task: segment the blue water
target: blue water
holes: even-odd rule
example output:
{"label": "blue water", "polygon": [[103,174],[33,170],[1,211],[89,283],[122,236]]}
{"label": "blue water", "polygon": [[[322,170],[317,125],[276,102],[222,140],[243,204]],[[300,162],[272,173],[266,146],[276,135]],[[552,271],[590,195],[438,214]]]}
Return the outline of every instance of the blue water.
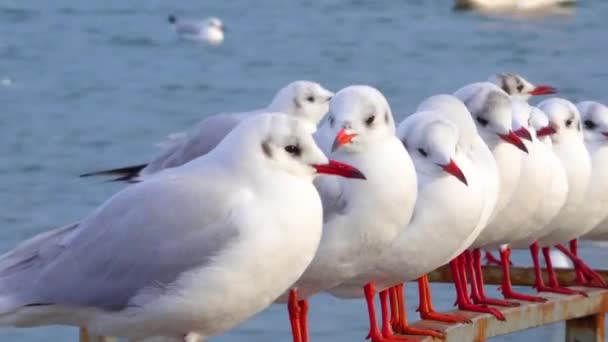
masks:
{"label": "blue water", "polygon": [[[605,39],[608,2],[587,0],[568,13],[536,17],[491,16],[451,11],[451,1],[390,1],[374,3],[358,0],[310,1],[209,1],[173,2],[156,0],[132,1],[0,0],[0,205],[0,252],[35,233],[78,220],[122,186],[75,177],[81,172],[143,160],[157,152],[154,144],[170,132],[182,130],[206,115],[222,111],[243,110],[265,106],[278,88],[295,79],[313,79],[334,90],[352,84],[372,84],[384,92],[398,117],[409,114],[423,98],[433,94],[452,91],[466,83],[484,79],[497,71],[516,71],[533,81],[557,85],[563,95],[574,100],[593,99],[607,102],[608,71],[604,66],[608,56]],[[313,299],[311,311],[312,331],[315,341],[362,341],[366,333],[366,317],[362,301],[340,301],[324,296]],[[192,17],[215,15],[222,18],[229,30],[225,44],[215,48],[177,40],[164,22],[168,13]],[[290,340],[285,307],[273,307],[217,341],[249,341]],[[1,341],[75,341],[75,328],[41,328],[25,330],[1,329]],[[559,325],[499,339],[505,341],[536,338],[559,339],[564,333]],[[450,309],[453,295],[449,286],[433,285],[437,308]],[[606,252],[588,246],[582,251],[594,265],[606,267]],[[417,306],[414,288],[408,287],[408,309]],[[527,263],[525,255],[515,255],[516,262]]]}

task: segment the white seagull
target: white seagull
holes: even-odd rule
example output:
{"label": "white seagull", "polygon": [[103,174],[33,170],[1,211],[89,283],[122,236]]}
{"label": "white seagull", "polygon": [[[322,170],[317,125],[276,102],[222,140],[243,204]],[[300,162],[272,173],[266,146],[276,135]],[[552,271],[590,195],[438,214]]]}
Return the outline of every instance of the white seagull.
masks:
{"label": "white seagull", "polygon": [[[475,303],[482,304],[504,304],[508,306],[508,302],[491,299],[486,297],[481,274],[481,255],[479,249],[504,243],[505,228],[497,215],[508,205],[514,194],[519,180],[522,162],[522,151],[528,153],[527,148],[520,138],[512,131],[512,108],[511,99],[508,94],[494,84],[487,82],[468,84],[454,93],[465,103],[477,125],[481,136],[492,152],[498,166],[500,181],[500,189],[497,202],[492,216],[487,225],[472,245],[471,263],[476,267],[470,271],[478,276],[472,278],[472,296]],[[508,288],[503,290],[503,295],[507,298],[520,296]]]}
{"label": "white seagull", "polygon": [[[381,303],[384,308],[388,307],[387,299],[390,291],[397,291],[390,296],[397,297],[398,312],[391,319],[398,322],[393,328],[400,333],[441,337],[441,334],[433,330],[412,328],[408,326],[404,304],[400,300],[403,296],[403,282],[418,279],[420,294],[420,313],[422,318],[451,322],[469,322],[467,318],[456,315],[442,314],[434,311],[431,299],[430,287],[426,273],[449,262],[464,251],[480,231],[478,224],[483,212],[485,195],[482,181],[466,149],[459,149],[460,135],[457,126],[444,117],[440,112],[424,111],[409,116],[399,125],[398,135],[407,149],[414,163],[418,182],[418,195],[412,219],[391,246],[379,257],[382,261],[375,270],[374,278],[378,288],[383,289],[399,284],[394,288],[380,292]],[[389,318],[384,315],[387,310],[383,310],[383,331],[390,329]],[[343,285],[329,291],[333,293],[342,290]],[[355,280],[350,280],[347,284],[352,287]],[[366,279],[356,279],[363,283]]]}
{"label": "white seagull", "polygon": [[536,10],[550,7],[572,5],[576,3],[576,0],[454,0],[455,6],[458,9],[468,9],[491,10],[513,10],[517,11],[530,10]]}
{"label": "white seagull", "polygon": [[[468,245],[472,244],[479,234],[486,226],[495,208],[498,198],[500,181],[498,168],[492,152],[478,133],[478,129],[470,112],[462,101],[455,96],[442,94],[429,97],[419,105],[417,111],[422,112],[430,110],[435,111],[457,126],[459,131],[459,149],[465,152],[472,162],[483,184],[484,192],[483,210],[475,231],[463,244]],[[466,252],[450,261],[450,266],[452,271],[457,294],[456,302],[460,310],[483,312],[492,314],[498,318],[504,320],[504,316],[496,309],[472,303],[468,294],[465,276]],[[498,126],[494,123],[480,127],[484,135],[493,134],[485,131],[492,130],[492,126]],[[486,122],[482,118],[475,121]]]}
{"label": "white seagull", "polygon": [[489,81],[497,85],[513,98],[525,101],[527,101],[533,96],[548,95],[557,93],[557,89],[548,85],[534,85],[520,75],[512,73],[498,73],[493,75],[489,79]]}
{"label": "white seagull", "polygon": [[[554,151],[562,163],[568,179],[569,189],[565,205],[550,224],[552,230],[538,240],[540,247],[549,247],[555,245],[561,251],[573,258],[577,274],[577,280],[583,284],[587,284],[587,277],[591,277],[594,282],[605,285],[603,279],[593,272],[582,260],[577,257],[577,249],[576,238],[585,234],[601,221],[594,216],[595,205],[588,202],[601,200],[601,191],[591,190],[596,186],[591,181],[595,172],[592,168],[592,160],[586,147],[584,140],[581,116],[576,106],[569,101],[559,98],[554,98],[541,102],[538,106],[548,117],[554,132],[551,136]],[[571,250],[567,250],[561,244],[571,240]],[[551,268],[548,266],[551,277]],[[598,174],[597,178],[601,178]]]}
{"label": "white seagull", "polygon": [[197,20],[179,19],[174,15],[169,15],[167,20],[174,30],[178,37],[189,40],[201,41],[213,45],[218,45],[223,42],[226,29],[221,20],[215,17],[211,17],[204,20]]}
{"label": "white seagull", "polygon": [[141,176],[153,174],[164,169],[181,165],[199,156],[206,154],[218,144],[238,123],[251,116],[267,112],[281,112],[301,119],[308,127],[311,132],[315,131],[317,125],[329,109],[329,101],[334,94],[316,82],[306,81],[295,81],[280,89],[266,108],[259,109],[248,112],[230,113],[223,113],[210,116],[202,120],[188,134],[183,132],[171,134],[169,143],[164,143],[164,149],[147,163],[88,173],[81,175],[81,177],[98,176],[111,176],[118,181],[136,181]]}
{"label": "white seagull", "polygon": [[[592,157],[593,169],[593,175],[600,178],[592,180],[592,184],[595,191],[605,191],[608,187],[606,183],[608,172],[607,168],[608,166],[608,107],[598,102],[592,101],[585,101],[577,104],[577,107],[581,113],[583,121],[583,129],[586,146]],[[608,240],[608,218],[604,218],[593,230],[581,237],[581,239],[594,240]],[[601,202],[594,204],[603,206],[602,213],[608,214],[605,198],[603,198]]]}
{"label": "white seagull", "polygon": [[119,336],[137,340],[155,336],[165,337],[169,341],[182,341],[190,332],[205,337],[220,334],[261,311],[298,279],[312,259],[320,241],[322,229],[322,204],[312,183],[314,176],[322,173],[364,178],[359,171],[344,164],[330,161],[315,144],[310,133],[300,121],[283,114],[265,114],[246,120],[235,129],[210,153],[181,167],[166,171],[120,191],[80,222],[33,237],[0,258],[0,325],[24,327],[57,324],[84,326],[95,334]]}
{"label": "white seagull", "polygon": [[[383,336],[376,322],[373,298],[375,291],[373,281],[374,270],[378,267],[379,257],[390,245],[410,220],[416,200],[416,175],[411,159],[400,141],[395,135],[395,124],[390,107],[386,99],[377,89],[367,86],[349,86],[339,91],[331,101],[330,112],[327,119],[319,129],[315,136],[320,147],[334,159],[346,162],[360,169],[366,176],[365,182],[347,180],[335,177],[321,177],[314,181],[322,199],[324,214],[323,237],[317,253],[311,264],[300,279],[293,285],[302,299],[301,304],[306,307],[306,298],[319,292],[331,289],[356,276],[367,280],[363,289],[358,282],[356,289],[347,289],[361,294],[365,293],[370,314],[370,336],[373,342],[381,341],[388,336]],[[308,337],[305,309],[300,318],[301,340],[306,341]],[[291,317],[297,317],[301,310],[290,309]]]}

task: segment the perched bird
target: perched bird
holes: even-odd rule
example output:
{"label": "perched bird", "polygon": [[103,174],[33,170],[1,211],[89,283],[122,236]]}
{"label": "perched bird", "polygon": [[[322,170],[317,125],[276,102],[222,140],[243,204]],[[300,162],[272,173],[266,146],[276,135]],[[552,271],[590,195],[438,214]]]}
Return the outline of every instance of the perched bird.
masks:
{"label": "perched bird", "polygon": [[219,45],[224,41],[225,27],[220,19],[215,17],[211,17],[201,21],[199,20],[193,20],[179,19],[174,15],[168,15],[168,23],[171,25],[178,37],[189,40],[201,41],[210,45]]}
{"label": "perched bird", "polygon": [[512,73],[497,73],[490,77],[489,81],[497,85],[513,98],[519,100],[528,101],[533,96],[548,95],[557,93],[557,89],[548,85],[534,85],[520,75]]}
{"label": "perched bird", "polygon": [[[541,170],[543,176],[547,178],[549,182],[548,191],[544,192],[542,201],[535,209],[532,216],[521,226],[526,235],[525,237],[515,236],[508,245],[513,248],[529,248],[532,256],[535,272],[535,289],[540,292],[563,292],[557,284],[557,279],[549,278],[548,286],[544,282],[539,258],[540,246],[536,240],[550,232],[552,228],[549,224],[562,208],[566,201],[568,193],[568,182],[566,173],[559,158],[553,151],[550,135],[556,131],[550,124],[546,114],[536,107],[531,107],[529,118],[531,128],[539,144],[534,151],[544,153],[546,158]],[[551,265],[551,257],[549,253],[549,248],[546,248],[546,264]]]}
{"label": "perched bird", "polygon": [[[432,305],[429,282],[425,274],[449,262],[464,251],[480,231],[478,224],[484,208],[484,193],[483,184],[467,150],[459,148],[460,135],[457,126],[437,111],[421,111],[407,117],[398,127],[398,135],[407,149],[414,163],[418,182],[418,195],[412,219],[389,248],[379,257],[382,261],[375,270],[376,286],[381,289],[399,284],[396,288],[382,291],[380,295],[382,306],[388,307],[387,296],[397,297],[399,308],[392,318],[396,331],[405,334],[417,334],[441,337],[441,333],[431,330],[415,329],[407,325],[406,311],[402,302],[403,292],[402,282],[418,279],[420,295],[420,313],[422,318],[451,322],[470,322],[466,317],[435,312]],[[384,316],[387,310],[383,310],[383,330],[389,330],[389,318]],[[353,279],[346,283],[352,287]],[[329,292],[341,290],[342,286]]]}
{"label": "perched bird", "polygon": [[[471,247],[473,254],[464,254],[470,259],[468,263],[471,268],[470,273],[478,275],[472,279],[473,301],[479,304],[508,304],[505,302],[487,298],[483,285],[483,279],[481,275],[481,254],[479,249],[504,243],[505,228],[498,217],[499,213],[506,207],[514,194],[519,180],[522,162],[522,151],[528,153],[527,148],[520,138],[512,131],[512,106],[510,96],[497,86],[488,82],[481,82],[467,85],[455,92],[455,96],[459,98],[465,103],[476,123],[479,130],[479,134],[492,152],[499,170],[500,188],[496,205],[488,223]],[[519,296],[516,292],[503,289],[503,294],[506,298]]]}
{"label": "perched bird", "polygon": [[[488,146],[481,137],[473,117],[463,102],[453,95],[442,94],[429,97],[418,106],[417,112],[433,111],[438,113],[458,127],[459,135],[458,147],[469,157],[479,175],[484,191],[483,210],[477,226],[469,238],[462,243],[470,246],[488,222],[495,209],[499,193],[499,172],[496,161]],[[500,319],[504,319],[503,315],[496,309],[476,304],[469,298],[465,276],[466,252],[451,260],[450,267],[453,275],[457,296],[456,303],[461,310],[473,311],[490,313]],[[481,128],[485,131],[492,130],[492,126],[486,125]],[[484,136],[492,133],[485,132],[484,131]],[[483,118],[476,120],[484,122]],[[407,130],[404,135],[408,135]]]}
{"label": "perched bird", "polygon": [[317,125],[329,109],[329,101],[334,94],[317,83],[308,81],[295,81],[280,89],[267,107],[249,112],[231,113],[223,113],[210,116],[204,119],[188,133],[175,133],[170,136],[171,141],[167,142],[163,151],[147,163],[88,173],[81,175],[81,177],[98,176],[113,176],[115,181],[136,181],[140,176],[153,174],[164,169],[181,165],[199,156],[206,154],[218,144],[238,123],[251,116],[266,112],[281,112],[301,119],[311,132],[315,131]]}
{"label": "perched bird", "polygon": [[322,204],[312,182],[317,174],[335,174],[353,178],[364,178],[360,171],[346,164],[330,161],[315,144],[310,133],[298,119],[282,114],[263,114],[244,121],[230,133],[211,152],[184,165],[158,174],[119,192],[79,222],[35,236],[0,258],[0,325],[21,327],[57,324],[83,326],[95,334],[117,336],[138,340],[154,336],[166,337],[165,341],[181,341],[192,332],[204,338],[220,334],[261,311],[300,277],[316,252],[322,233]]}
{"label": "perched bird", "polygon": [[[561,251],[573,258],[578,280],[583,282],[583,277],[592,277],[602,285],[606,283],[580,259],[576,255],[576,238],[590,231],[601,219],[594,223],[589,221],[594,219],[593,215],[589,216],[587,209],[588,201],[600,200],[598,192],[589,190],[594,186],[592,182],[592,160],[585,146],[581,116],[575,105],[568,100],[557,98],[553,98],[541,102],[538,106],[548,117],[554,133],[550,134],[554,151],[559,158],[566,172],[569,188],[566,202],[558,214],[549,224],[552,228],[547,234],[537,240],[541,248],[555,246]],[[553,279],[553,273],[550,264],[549,249],[545,252],[548,266],[549,276]],[[561,245],[568,241],[572,241],[570,251]],[[557,283],[552,285],[558,287]]]}
{"label": "perched bird", "polygon": [[[381,333],[390,333],[379,329],[376,320],[373,298],[375,293],[374,278],[375,270],[382,260],[378,258],[389,247],[411,218],[416,199],[416,175],[411,159],[400,141],[395,135],[395,124],[389,104],[381,92],[371,86],[348,86],[339,91],[331,101],[329,115],[315,135],[318,144],[331,158],[345,162],[360,169],[366,176],[366,182],[353,181],[334,177],[321,177],[314,181],[323,202],[323,236],[319,249],[312,262],[300,279],[293,286],[301,299],[299,308],[289,307],[295,341],[307,341],[308,335],[306,312],[307,305],[306,298],[319,292],[329,290],[353,278],[365,279],[364,287],[358,283],[355,289],[348,289],[349,293],[365,294],[370,316],[370,338],[375,342],[391,337]],[[294,319],[299,321],[300,334],[294,327]],[[284,295],[280,301],[288,299]]]}
{"label": "perched bird", "polygon": [[[592,191],[605,191],[608,186],[605,184],[608,172],[606,169],[608,166],[608,107],[600,103],[592,101],[585,101],[577,104],[577,107],[582,115],[584,136],[587,149],[591,155],[593,168]],[[608,218],[604,218],[602,222],[581,238],[589,240],[608,240]],[[606,199],[600,193],[601,202],[590,204],[599,208],[604,215],[608,214]]]}

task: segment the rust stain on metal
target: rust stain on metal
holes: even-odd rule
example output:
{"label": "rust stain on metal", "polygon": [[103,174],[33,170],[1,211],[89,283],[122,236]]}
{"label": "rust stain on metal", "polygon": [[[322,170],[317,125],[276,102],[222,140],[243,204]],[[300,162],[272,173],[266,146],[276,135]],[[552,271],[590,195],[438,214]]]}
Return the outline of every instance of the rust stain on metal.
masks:
{"label": "rust stain on metal", "polygon": [[487,331],[487,326],[488,322],[487,319],[481,319],[475,323],[476,328],[476,332],[473,341],[476,342],[482,342],[486,341]]}

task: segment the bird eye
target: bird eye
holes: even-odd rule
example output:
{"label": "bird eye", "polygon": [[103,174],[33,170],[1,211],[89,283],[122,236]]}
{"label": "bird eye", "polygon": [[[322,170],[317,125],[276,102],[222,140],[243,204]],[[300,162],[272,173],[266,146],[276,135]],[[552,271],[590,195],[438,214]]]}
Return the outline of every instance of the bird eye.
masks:
{"label": "bird eye", "polygon": [[373,123],[375,119],[375,115],[373,115],[369,116],[365,121],[365,123],[368,127],[369,126]]}
{"label": "bird eye", "polygon": [[315,100],[314,96],[308,96],[306,99],[307,101],[311,103],[315,102]]}
{"label": "bird eye", "polygon": [[295,156],[299,156],[301,153],[301,148],[297,145],[289,145],[285,147],[285,150],[286,152]]}
{"label": "bird eye", "polygon": [[522,92],[524,87],[522,84],[518,84],[520,85],[517,85],[517,88],[518,92]]}
{"label": "bird eye", "polygon": [[573,121],[572,119],[568,119],[567,121],[566,119],[565,125],[566,123],[566,127],[571,127],[571,126],[573,122]]}
{"label": "bird eye", "polygon": [[333,127],[335,123],[335,120],[333,116],[329,116],[329,121],[330,127],[334,128]]}
{"label": "bird eye", "polygon": [[591,130],[595,129],[597,125],[592,121],[590,120],[585,120],[584,122],[585,128]]}
{"label": "bird eye", "polygon": [[489,122],[488,120],[482,117],[478,116],[476,118],[477,122],[483,126],[487,126]]}
{"label": "bird eye", "polygon": [[428,156],[427,152],[423,149],[422,148],[418,148],[417,150],[423,157],[427,157]]}

